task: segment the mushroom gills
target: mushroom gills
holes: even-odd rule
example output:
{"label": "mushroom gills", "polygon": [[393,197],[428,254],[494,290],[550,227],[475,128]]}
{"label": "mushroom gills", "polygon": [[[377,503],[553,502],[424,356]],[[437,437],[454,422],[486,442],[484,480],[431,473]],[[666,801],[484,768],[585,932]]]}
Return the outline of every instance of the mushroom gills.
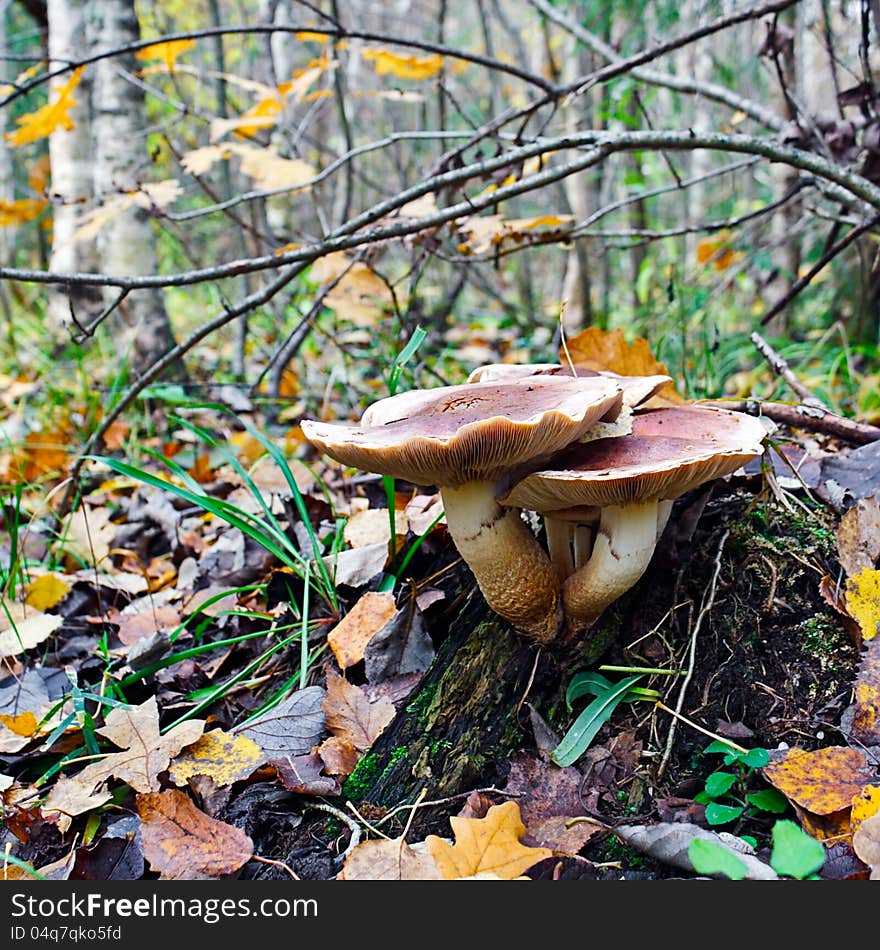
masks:
{"label": "mushroom gills", "polygon": [[471,570],[488,605],[524,635],[541,642],[547,642],[556,636],[562,624],[562,608],[560,594],[560,579],[543,547],[522,519],[518,508],[505,508],[496,503],[494,483],[473,481],[460,486],[441,486],[440,493],[445,510],[447,527],[458,552]]}
{"label": "mushroom gills", "polygon": [[590,626],[609,605],[631,588],[642,576],[651,560],[656,544],[660,523],[657,500],[603,507],[591,554],[586,563],[566,580],[563,586],[563,601],[569,625],[576,629]]}

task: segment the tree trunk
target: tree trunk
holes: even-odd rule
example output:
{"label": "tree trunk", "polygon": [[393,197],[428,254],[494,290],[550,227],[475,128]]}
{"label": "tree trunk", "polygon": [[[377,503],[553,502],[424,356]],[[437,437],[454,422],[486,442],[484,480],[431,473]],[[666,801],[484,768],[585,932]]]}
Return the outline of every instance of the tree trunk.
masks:
{"label": "tree trunk", "polygon": [[[135,63],[131,53],[99,60],[94,67],[93,105],[94,175],[95,195],[98,202],[111,201],[123,193],[138,189],[148,170],[145,143],[146,120],[144,98],[141,89],[126,78],[125,71],[134,71]],[[158,268],[155,237],[148,211],[137,205],[113,216],[103,227],[98,240],[103,272],[114,275],[139,276],[157,273]],[[129,347],[119,348],[122,354],[130,353],[132,369],[138,376],[175,345],[161,289],[146,289],[131,292],[121,307],[131,339]],[[92,53],[114,50],[139,39],[139,26],[132,0],[88,0],[86,8],[87,33]],[[105,300],[111,301],[117,292],[111,288]]]}
{"label": "tree trunk", "polygon": [[[49,269],[56,272],[94,271],[98,269],[98,255],[94,240],[74,240],[77,222],[87,201],[91,198],[94,186],[89,108],[92,80],[90,70],[85,70],[74,97],[76,101],[68,113],[74,125],[71,130],[58,129],[49,138],[53,216],[52,241]],[[48,0],[47,11],[49,25],[48,40],[50,68],[54,69],[81,56],[84,27],[84,0]],[[101,311],[101,294],[97,289],[87,287],[67,288],[50,284],[47,290],[47,310],[50,326],[57,331],[70,331],[72,313],[81,324]],[[70,79],[67,72],[50,81],[50,97],[57,95],[57,90]]]}

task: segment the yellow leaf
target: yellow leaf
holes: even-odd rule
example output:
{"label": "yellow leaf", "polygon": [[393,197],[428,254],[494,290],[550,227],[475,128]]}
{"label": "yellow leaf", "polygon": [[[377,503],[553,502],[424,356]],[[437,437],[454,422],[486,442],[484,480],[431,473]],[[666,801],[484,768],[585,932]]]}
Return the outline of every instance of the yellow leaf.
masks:
{"label": "yellow leaf", "polygon": [[789,799],[815,815],[827,816],[851,807],[853,799],[870,781],[872,773],[863,752],[845,747],[829,747],[809,752],[793,747],[763,768],[764,777]]}
{"label": "yellow leaf", "polygon": [[195,47],[195,39],[181,39],[156,43],[145,47],[135,53],[135,58],[141,61],[160,60],[170,74],[174,72],[177,58],[185,52]]}
{"label": "yellow leaf", "polygon": [[302,41],[313,42],[321,44],[325,44],[329,41],[329,36],[325,34],[308,31],[300,31],[295,34],[296,39]]}
{"label": "yellow leaf", "polygon": [[19,736],[29,737],[33,735],[37,730],[38,723],[35,715],[31,712],[25,712],[17,715],[0,714],[0,722],[8,729]]}
{"label": "yellow leaf", "polygon": [[69,131],[74,128],[74,123],[68,114],[70,109],[78,103],[72,93],[79,83],[85,67],[82,66],[74,70],[67,82],[59,88],[54,99],[36,111],[19,117],[16,121],[20,128],[11,133],[5,133],[4,137],[14,147],[46,138],[59,128]]}
{"label": "yellow leaf", "polygon": [[439,837],[430,834],[426,839],[426,847],[434,859],[444,879],[451,880],[489,874],[505,880],[514,879],[538,862],[552,856],[551,849],[527,847],[520,842],[526,832],[518,804],[512,800],[490,807],[484,819],[454,816],[450,820],[456,841],[452,846]]}
{"label": "yellow leaf", "polygon": [[859,794],[853,798],[851,816],[851,824],[852,832],[856,830],[862,821],[880,813],[880,786],[874,785],[868,785],[863,788]]}
{"label": "yellow leaf", "polygon": [[297,190],[315,176],[316,172],[313,166],[299,159],[289,159],[279,156],[274,149],[233,144],[229,147],[239,158],[242,173],[252,178],[256,189],[269,191],[279,189]]}
{"label": "yellow leaf", "polygon": [[417,852],[407,844],[403,838],[384,840],[372,840],[361,842],[348,854],[338,878],[340,880],[438,880],[442,878],[434,860],[431,855]]}
{"label": "yellow leaf", "polygon": [[0,86],[0,98],[5,98],[13,93],[30,79],[34,77],[44,66],[44,62],[38,62],[25,70],[16,77],[13,83]]}
{"label": "yellow leaf", "polygon": [[31,189],[38,194],[42,194],[48,183],[51,171],[51,161],[49,153],[45,153],[38,158],[32,165],[28,174],[28,184]]}
{"label": "yellow leaf", "polygon": [[344,252],[335,252],[315,262],[311,269],[311,277],[322,283],[336,283],[324,298],[324,304],[358,326],[375,326],[384,308],[393,306],[393,297],[387,284],[366,264],[360,261],[352,263]]}
{"label": "yellow leaf", "polygon": [[208,775],[217,785],[224,786],[246,779],[265,761],[266,757],[257,743],[245,735],[233,736],[219,729],[213,729],[205,734],[176,757],[169,768],[169,776],[176,785],[183,785],[191,777],[199,774]]}
{"label": "yellow leaf", "polygon": [[19,199],[11,201],[0,200],[0,226],[12,226],[30,221],[37,217],[47,205],[47,199]]}
{"label": "yellow leaf", "polygon": [[722,271],[726,269],[740,257],[730,246],[731,234],[727,229],[722,229],[715,238],[704,238],[697,244],[696,255],[698,263],[703,264],[711,263],[716,271]]}
{"label": "yellow leaf", "polygon": [[364,59],[373,62],[376,74],[380,76],[390,75],[400,79],[421,80],[433,78],[440,73],[443,67],[443,57],[438,54],[432,54],[425,56],[420,56],[413,54],[398,54],[384,49],[374,50],[366,49],[363,53]]}
{"label": "yellow leaf", "polygon": [[37,578],[27,586],[25,603],[40,611],[44,611],[58,604],[72,588],[57,574],[47,573]]}
{"label": "yellow leaf", "polygon": [[880,624],[880,570],[864,568],[847,580],[846,589],[846,610],[858,622],[864,640],[869,640],[877,635]]}

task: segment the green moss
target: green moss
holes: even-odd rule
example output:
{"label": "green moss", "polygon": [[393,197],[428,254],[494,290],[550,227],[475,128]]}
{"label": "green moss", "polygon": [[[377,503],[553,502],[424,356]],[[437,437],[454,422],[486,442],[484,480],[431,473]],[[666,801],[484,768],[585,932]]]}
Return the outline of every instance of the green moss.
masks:
{"label": "green moss", "polygon": [[851,666],[853,649],[840,623],[832,615],[815,615],[805,619],[797,626],[796,631],[799,636],[802,650],[805,655],[818,661],[822,670],[846,672]]}
{"label": "green moss", "polygon": [[407,747],[399,746],[392,750],[388,758],[384,759],[376,753],[368,752],[363,755],[352,773],[345,781],[342,789],[343,793],[349,800],[356,801],[361,800],[366,791],[382,779],[407,753]]}

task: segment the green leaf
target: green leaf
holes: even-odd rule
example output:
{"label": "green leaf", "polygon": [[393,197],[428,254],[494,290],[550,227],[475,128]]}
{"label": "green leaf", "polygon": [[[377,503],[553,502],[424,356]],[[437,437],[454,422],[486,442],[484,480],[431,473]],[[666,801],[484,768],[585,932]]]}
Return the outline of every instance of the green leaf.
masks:
{"label": "green leaf", "polygon": [[763,748],[757,747],[749,750],[746,754],[740,756],[740,761],[745,765],[751,768],[762,768],[768,764],[770,760],[769,752]]}
{"label": "green leaf", "polygon": [[715,740],[704,749],[704,753],[719,753],[732,758],[725,760],[725,764],[730,764],[737,759],[741,753],[729,743],[722,740]]}
{"label": "green leaf", "polygon": [[709,804],[712,800],[711,796],[704,790],[694,794],[693,799],[697,804]]}
{"label": "green leaf", "polygon": [[388,387],[390,395],[395,395],[399,385],[401,375],[404,367],[416,352],[428,334],[421,326],[417,326],[406,345],[394,359],[388,380]]}
{"label": "green leaf", "polygon": [[825,862],[825,851],[824,846],[801,829],[794,821],[782,819],[775,822],[772,833],[772,847],[770,864],[778,874],[797,879],[805,879],[817,872]]}
{"label": "green leaf", "polygon": [[745,864],[727,849],[715,842],[700,838],[696,838],[691,841],[688,850],[688,856],[696,873],[709,876],[721,874],[732,880],[742,880],[748,871]]}
{"label": "green leaf", "polygon": [[708,776],[705,782],[705,792],[712,798],[717,798],[727,793],[737,780],[737,776],[730,773],[722,772],[715,772]]}
{"label": "green leaf", "polygon": [[775,788],[769,788],[757,792],[746,795],[746,799],[750,805],[757,809],[775,814],[782,814],[788,809],[789,805],[788,799]]}
{"label": "green leaf", "polygon": [[740,817],[744,809],[740,806],[734,806],[723,804],[716,802],[711,802],[706,806],[705,815],[707,823],[713,826],[722,825],[731,822]]}
{"label": "green leaf", "polygon": [[613,683],[602,674],[594,671],[580,672],[572,677],[567,688],[565,697],[567,706],[570,711],[575,701],[585,695],[598,695],[613,688]]}
{"label": "green leaf", "polygon": [[563,767],[571,764],[579,758],[586,750],[603,724],[610,718],[615,708],[623,699],[629,689],[641,678],[642,673],[626,678],[602,693],[588,706],[583,710],[557,747],[551,753],[551,759],[558,765]]}

